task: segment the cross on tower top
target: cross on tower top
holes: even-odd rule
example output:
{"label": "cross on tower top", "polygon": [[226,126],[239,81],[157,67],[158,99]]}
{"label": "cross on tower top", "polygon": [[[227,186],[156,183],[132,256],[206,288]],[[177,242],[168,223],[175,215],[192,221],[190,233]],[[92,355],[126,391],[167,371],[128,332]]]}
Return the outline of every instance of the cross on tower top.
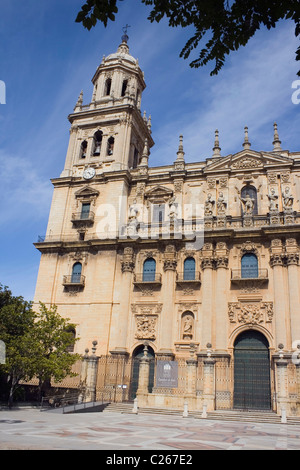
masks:
{"label": "cross on tower top", "polygon": [[127,31],[130,26],[131,28],[131,26],[127,24],[121,29],[123,29],[124,35],[122,37],[122,42],[126,42],[126,44],[129,38],[127,34]]}

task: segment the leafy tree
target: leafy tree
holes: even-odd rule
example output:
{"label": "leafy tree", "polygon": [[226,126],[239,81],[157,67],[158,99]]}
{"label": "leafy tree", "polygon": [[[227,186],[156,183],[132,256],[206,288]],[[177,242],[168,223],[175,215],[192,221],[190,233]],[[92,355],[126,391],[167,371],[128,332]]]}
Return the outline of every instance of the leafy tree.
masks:
{"label": "leafy tree", "polygon": [[[299,0],[141,0],[143,4],[154,6],[148,18],[152,22],[159,22],[164,17],[168,18],[170,27],[184,27],[194,26],[195,34],[189,39],[179,55],[187,60],[193,49],[197,48],[201,40],[207,35],[206,45],[200,51],[198,58],[191,62],[190,66],[196,68],[206,65],[209,61],[215,61],[215,66],[210,75],[216,75],[224,65],[226,56],[246,45],[252,36],[264,25],[268,29],[275,28],[279,21],[289,19],[295,22],[295,35],[300,36],[300,7]],[[89,30],[99,21],[106,27],[109,20],[114,21],[118,11],[117,0],[87,0],[75,20]],[[296,61],[300,60],[300,46],[296,52]]]}
{"label": "leafy tree", "polygon": [[6,373],[8,377],[9,392],[8,405],[12,406],[14,395],[21,385],[20,381],[28,381],[35,377],[39,378],[39,394],[41,395],[43,387],[46,383],[50,383],[51,379],[59,382],[68,375],[73,375],[72,366],[81,356],[68,352],[68,348],[72,347],[76,341],[72,332],[74,325],[68,322],[68,319],[64,319],[58,314],[56,306],[52,306],[48,309],[44,304],[40,303],[40,311],[35,313],[32,309],[32,303],[26,301],[21,297],[15,297],[8,288],[0,285],[0,339],[5,343],[6,349],[5,364],[0,365],[0,372]]}
{"label": "leafy tree", "polygon": [[5,364],[0,366],[0,370],[8,375],[9,391],[9,398],[8,400],[9,406],[12,406],[13,398],[16,391],[20,386],[20,380],[29,380],[34,376],[33,363],[33,353],[31,333],[34,325],[35,315],[31,307],[31,303],[26,301],[21,297],[14,297],[8,289],[0,285],[0,339],[5,343],[6,351]]}
{"label": "leafy tree", "polygon": [[35,372],[35,376],[39,379],[39,391],[41,397],[42,391],[44,386],[50,383],[51,379],[59,382],[67,376],[72,376],[77,375],[72,372],[72,366],[80,359],[80,355],[68,353],[68,348],[72,347],[76,340],[72,332],[75,328],[75,325],[69,323],[69,319],[64,319],[58,314],[56,305],[48,308],[44,304],[40,302],[40,311],[36,315],[34,327],[32,336],[33,338],[35,352],[33,362],[33,367]]}

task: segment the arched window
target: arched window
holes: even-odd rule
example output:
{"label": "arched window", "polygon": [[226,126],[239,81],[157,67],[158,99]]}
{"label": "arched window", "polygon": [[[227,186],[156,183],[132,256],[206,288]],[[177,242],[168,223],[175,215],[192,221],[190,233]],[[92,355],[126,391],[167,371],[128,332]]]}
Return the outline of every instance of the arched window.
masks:
{"label": "arched window", "polygon": [[107,155],[111,155],[113,154],[114,146],[114,137],[110,137],[107,142]]}
{"label": "arched window", "polygon": [[195,259],[191,257],[187,258],[186,258],[184,262],[184,280],[195,280]]}
{"label": "arched window", "polygon": [[80,158],[86,158],[87,145],[88,145],[86,140],[85,140],[81,143],[80,150]]}
{"label": "arched window", "polygon": [[156,262],[153,258],[149,258],[145,260],[143,267],[143,280],[144,282],[148,282],[155,281],[156,266]]}
{"label": "arched window", "polygon": [[93,155],[94,156],[99,156],[101,151],[102,138],[103,136],[102,132],[98,130],[94,135]]}
{"label": "arched window", "polygon": [[124,80],[122,85],[121,96],[124,97],[126,93],[128,82],[128,80]]}
{"label": "arched window", "polygon": [[72,271],[71,282],[74,283],[79,283],[81,279],[82,265],[80,262],[76,262],[73,266]]}
{"label": "arched window", "polygon": [[[248,185],[246,186],[244,186],[241,191],[241,199],[244,200],[250,197],[250,201],[251,199],[253,202],[253,208],[251,212],[252,212],[252,215],[256,215],[258,214],[257,197],[257,191],[255,187]],[[242,209],[242,213],[246,213],[245,207],[245,203],[244,202],[244,206]]]}
{"label": "arched window", "polygon": [[244,254],[241,260],[241,277],[244,278],[257,278],[258,276],[258,260],[255,254],[253,253],[248,253]]}
{"label": "arched window", "polygon": [[112,82],[111,78],[108,78],[105,83],[105,87],[104,94],[107,96],[109,96],[111,91],[111,86]]}

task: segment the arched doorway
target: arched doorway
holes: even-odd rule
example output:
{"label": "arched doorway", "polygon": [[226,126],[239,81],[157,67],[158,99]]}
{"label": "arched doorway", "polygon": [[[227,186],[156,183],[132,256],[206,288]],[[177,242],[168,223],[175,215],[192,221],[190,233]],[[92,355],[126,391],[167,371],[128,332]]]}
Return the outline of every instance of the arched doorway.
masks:
{"label": "arched doorway", "polygon": [[248,330],[240,334],[237,338],[234,344],[234,408],[239,409],[271,410],[270,370],[269,345],[265,336],[261,333],[255,330]]}
{"label": "arched doorway", "polygon": [[[144,354],[144,345],[139,345],[134,351],[132,355],[132,372],[130,388],[130,397],[132,400],[136,397],[136,393],[138,388],[139,370],[140,366],[140,361]],[[148,358],[150,358],[149,379],[148,391],[151,392],[154,385],[154,370],[155,366],[154,361],[155,354],[152,348],[148,345]]]}

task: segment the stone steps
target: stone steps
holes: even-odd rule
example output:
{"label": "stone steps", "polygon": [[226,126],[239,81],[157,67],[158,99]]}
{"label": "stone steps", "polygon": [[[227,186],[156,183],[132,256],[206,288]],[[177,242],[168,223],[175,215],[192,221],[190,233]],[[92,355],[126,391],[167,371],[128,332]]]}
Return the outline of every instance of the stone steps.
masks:
{"label": "stone steps", "polygon": [[[274,424],[281,424],[281,417],[275,413],[270,411],[249,411],[221,410],[217,410],[215,411],[207,412],[207,420],[233,421],[244,422],[248,423],[255,422]],[[144,414],[169,415],[180,417],[183,415],[183,410],[164,408],[142,408],[138,407],[138,414]],[[127,414],[132,414],[133,403],[110,403],[103,411],[104,413],[111,412]],[[188,414],[188,418],[202,419],[202,411],[190,411]],[[300,417],[287,417],[287,424],[300,425]]]}

